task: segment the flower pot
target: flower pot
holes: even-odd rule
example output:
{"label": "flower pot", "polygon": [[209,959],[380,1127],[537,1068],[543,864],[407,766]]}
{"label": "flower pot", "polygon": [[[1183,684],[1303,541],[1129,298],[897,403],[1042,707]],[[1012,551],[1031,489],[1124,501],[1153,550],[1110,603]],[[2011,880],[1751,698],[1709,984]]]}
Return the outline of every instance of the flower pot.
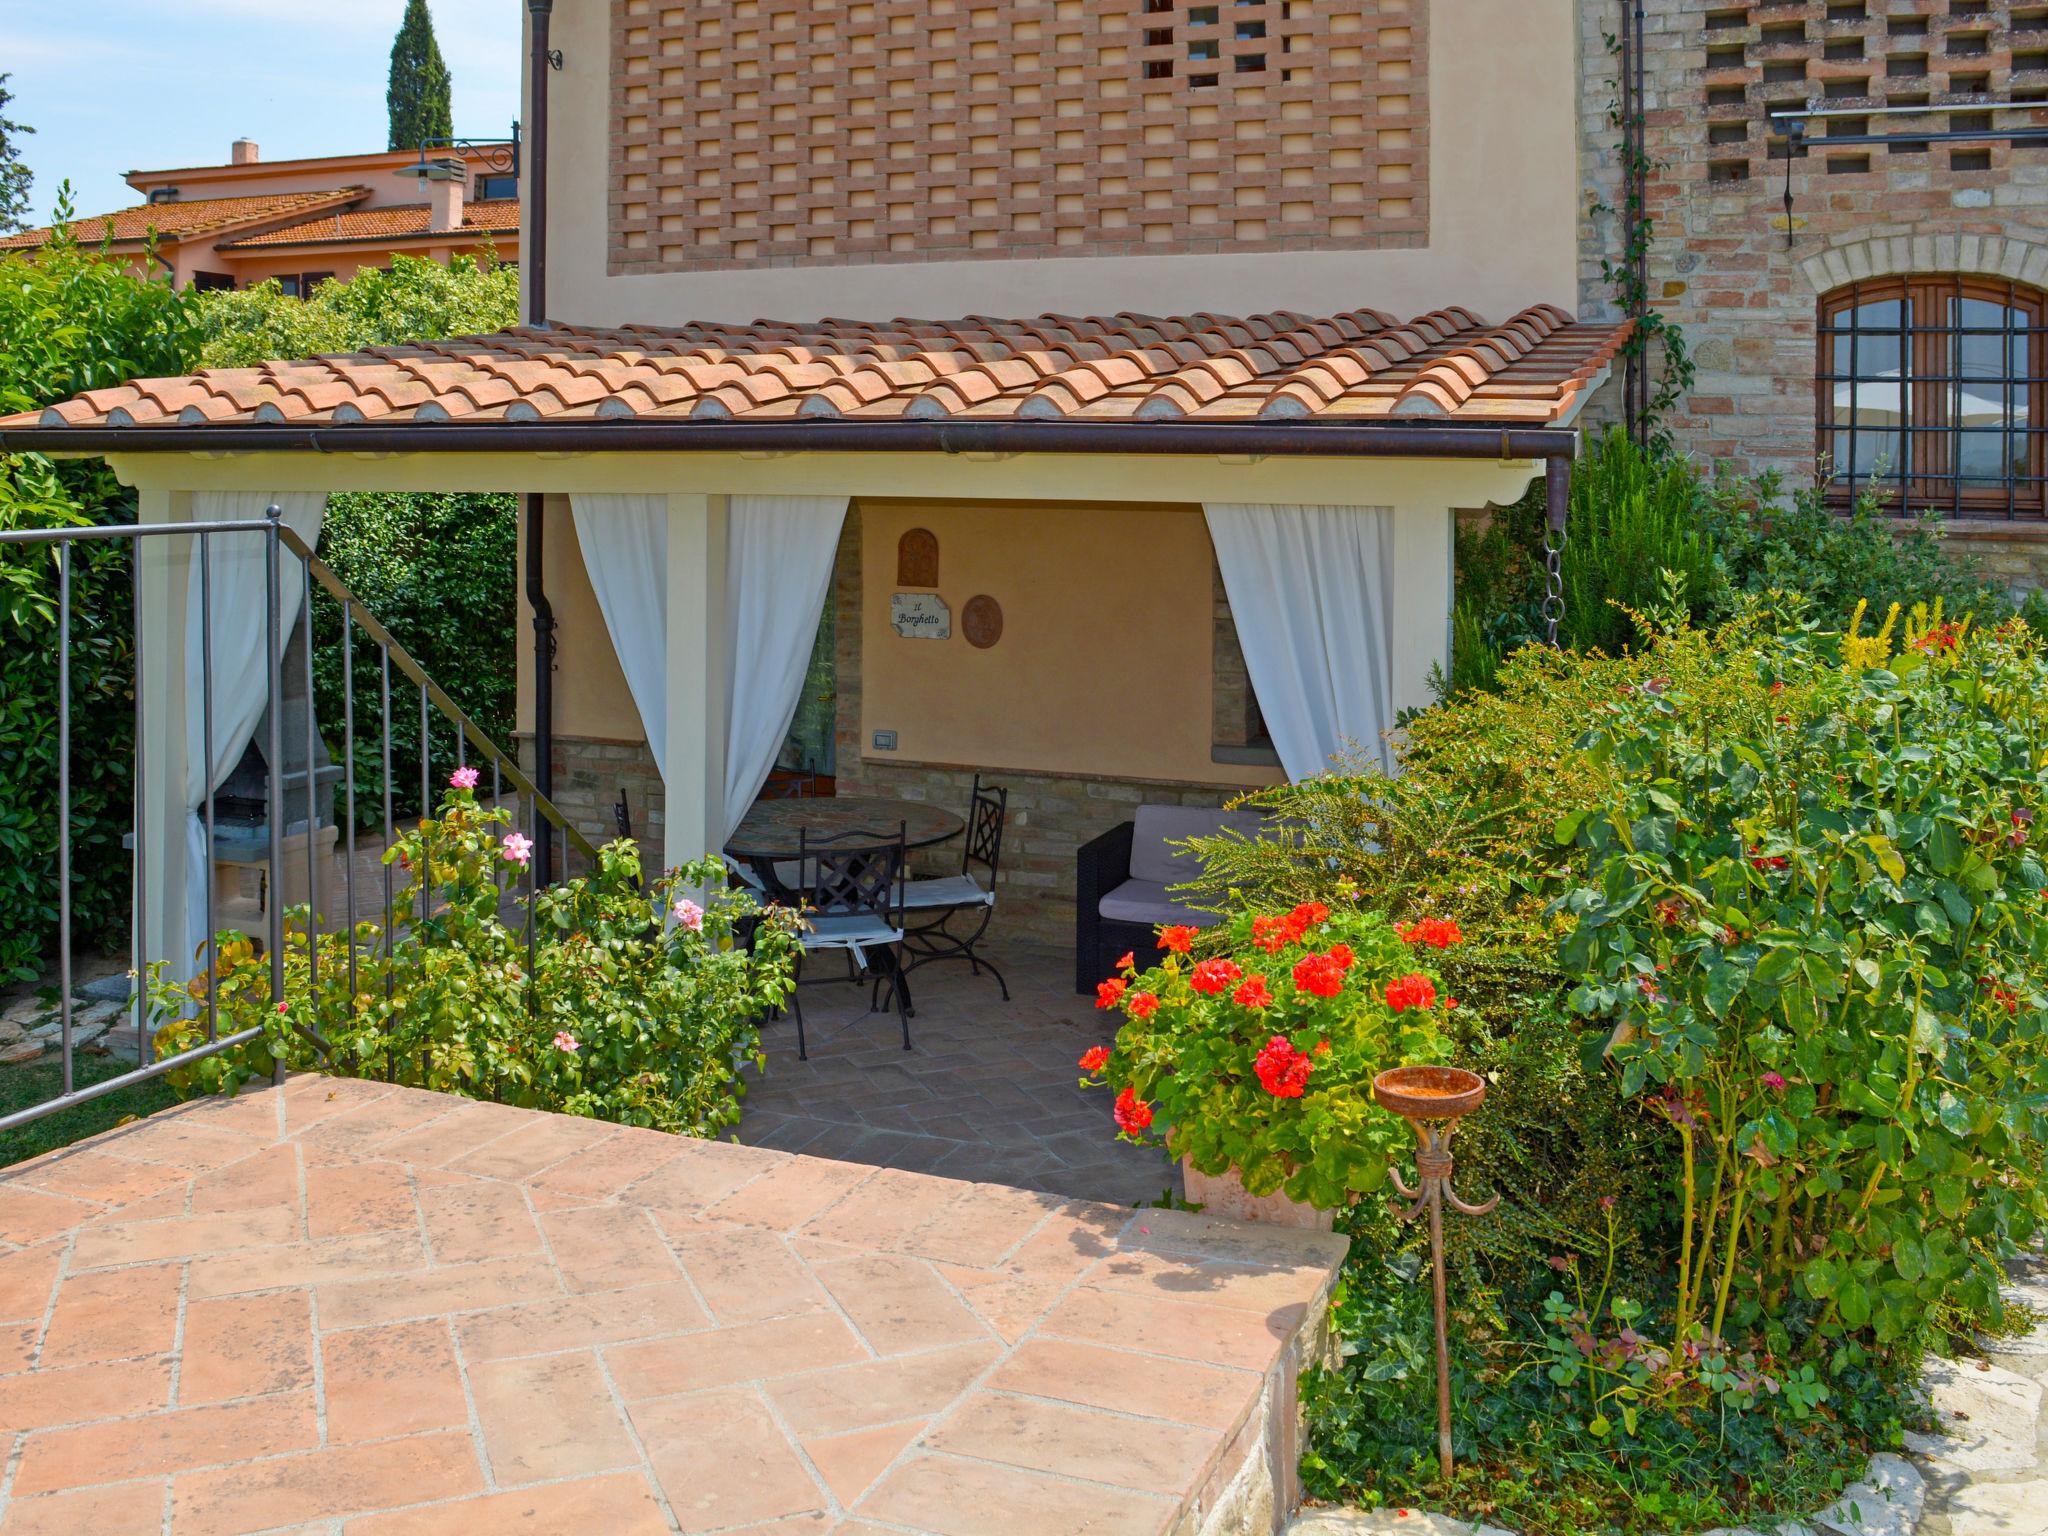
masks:
{"label": "flower pot", "polygon": [[1259,1197],[1248,1193],[1234,1168],[1214,1177],[1200,1172],[1184,1159],[1182,1165],[1185,1200],[1202,1206],[1204,1214],[1253,1223],[1321,1231],[1333,1230],[1334,1214],[1294,1200],[1281,1191]]}

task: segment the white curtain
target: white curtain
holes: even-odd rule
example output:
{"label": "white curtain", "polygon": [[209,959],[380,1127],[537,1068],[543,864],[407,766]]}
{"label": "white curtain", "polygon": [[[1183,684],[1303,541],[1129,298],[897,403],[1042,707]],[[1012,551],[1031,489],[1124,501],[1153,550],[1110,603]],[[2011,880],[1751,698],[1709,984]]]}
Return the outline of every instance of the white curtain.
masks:
{"label": "white curtain", "polygon": [[[265,536],[253,533],[213,535],[207,542],[207,576],[202,577],[200,540],[192,541],[185,630],[186,854],[183,938],[174,924],[167,927],[172,967],[189,966],[206,940],[207,892],[211,880],[202,810],[208,794],[226,780],[250,744],[267,704]],[[325,495],[203,491],[192,498],[195,522],[262,519],[273,502],[279,507],[281,522],[310,547],[318,541],[326,508]],[[291,553],[280,550],[280,654],[302,606],[303,566]],[[212,667],[212,757],[206,760],[202,587],[204,578]]]}
{"label": "white curtain", "polygon": [[1255,697],[1290,781],[1326,772],[1333,757],[1355,747],[1391,771],[1393,760],[1382,734],[1394,724],[1391,621],[1394,572],[1394,513],[1390,508],[1332,505],[1207,504],[1204,509]]}
{"label": "white curtain", "polygon": [[[729,834],[765,783],[796,712],[848,504],[847,497],[738,495],[731,498],[726,572],[729,676],[725,806]],[[666,577],[668,506],[666,496],[577,492],[571,498],[576,530],[587,571],[658,767],[666,771]]]}

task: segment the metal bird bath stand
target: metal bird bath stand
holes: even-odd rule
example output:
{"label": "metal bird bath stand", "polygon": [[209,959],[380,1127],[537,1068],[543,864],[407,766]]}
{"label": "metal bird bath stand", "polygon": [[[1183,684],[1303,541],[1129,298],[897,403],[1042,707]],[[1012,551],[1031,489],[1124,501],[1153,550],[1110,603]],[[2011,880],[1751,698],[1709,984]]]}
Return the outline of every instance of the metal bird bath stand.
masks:
{"label": "metal bird bath stand", "polygon": [[1453,1469],[1443,1225],[1443,1203],[1468,1216],[1483,1216],[1496,1209],[1498,1196],[1476,1205],[1463,1200],[1452,1187],[1453,1159],[1448,1147],[1458,1120],[1481,1106],[1486,1084],[1477,1074],[1457,1067],[1411,1066],[1384,1071],[1373,1080],[1373,1096],[1382,1107],[1408,1120],[1418,1136],[1417,1189],[1409,1188],[1396,1170],[1389,1176],[1399,1196],[1395,1213],[1400,1220],[1412,1220],[1428,1210],[1435,1320],[1440,1471],[1447,1485]]}

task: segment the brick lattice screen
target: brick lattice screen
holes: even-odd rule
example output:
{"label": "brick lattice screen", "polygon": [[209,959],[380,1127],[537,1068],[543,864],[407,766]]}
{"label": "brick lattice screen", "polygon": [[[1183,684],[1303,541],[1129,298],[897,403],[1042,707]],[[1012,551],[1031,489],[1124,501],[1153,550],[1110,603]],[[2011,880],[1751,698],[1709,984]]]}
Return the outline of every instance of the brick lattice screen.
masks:
{"label": "brick lattice screen", "polygon": [[[2048,100],[2048,5],[1991,0],[1764,0],[1746,5],[1705,4],[1702,17],[1709,182],[1733,182],[1769,174],[1769,160],[1783,160],[1787,141],[1769,129],[1770,111],[1813,106],[1834,110],[1964,105],[1991,99]],[[2010,156],[2005,144],[1968,143],[1910,148],[1857,145],[1829,152],[1827,134],[1899,131],[1904,125],[1881,116],[1832,119],[1812,125],[1809,151],[1832,174],[1859,174],[1905,158],[1912,167],[2003,171]],[[1955,128],[1991,127],[1990,117],[1967,114],[1947,122]]]}
{"label": "brick lattice screen", "polygon": [[1005,0],[869,0],[865,3],[735,0],[683,5],[614,0],[609,264],[616,274],[741,266],[1421,245],[1427,240],[1427,0]]}

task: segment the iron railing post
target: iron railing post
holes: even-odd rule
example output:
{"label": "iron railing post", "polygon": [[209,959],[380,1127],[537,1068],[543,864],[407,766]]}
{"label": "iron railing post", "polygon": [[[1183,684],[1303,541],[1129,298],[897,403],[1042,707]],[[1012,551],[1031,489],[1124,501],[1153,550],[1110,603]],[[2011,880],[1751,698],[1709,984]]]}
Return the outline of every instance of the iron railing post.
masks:
{"label": "iron railing post", "polygon": [[[58,548],[59,605],[58,696],[58,786],[59,956],[60,1011],[62,1046],[62,1093],[67,1098],[74,1093],[71,930],[70,645],[72,587],[71,574],[72,547],[67,543]],[[138,835],[136,842],[139,857],[142,840]]]}
{"label": "iron railing post", "polygon": [[[267,933],[271,1007],[281,1012],[286,1002],[282,912],[283,760],[281,708],[282,692],[282,639],[279,523],[281,511],[274,501],[266,510],[265,561],[266,613],[265,658],[268,707],[267,778],[268,830],[268,876]],[[285,1065],[281,1047],[274,1061],[273,1081],[281,1086],[285,1078]]]}

